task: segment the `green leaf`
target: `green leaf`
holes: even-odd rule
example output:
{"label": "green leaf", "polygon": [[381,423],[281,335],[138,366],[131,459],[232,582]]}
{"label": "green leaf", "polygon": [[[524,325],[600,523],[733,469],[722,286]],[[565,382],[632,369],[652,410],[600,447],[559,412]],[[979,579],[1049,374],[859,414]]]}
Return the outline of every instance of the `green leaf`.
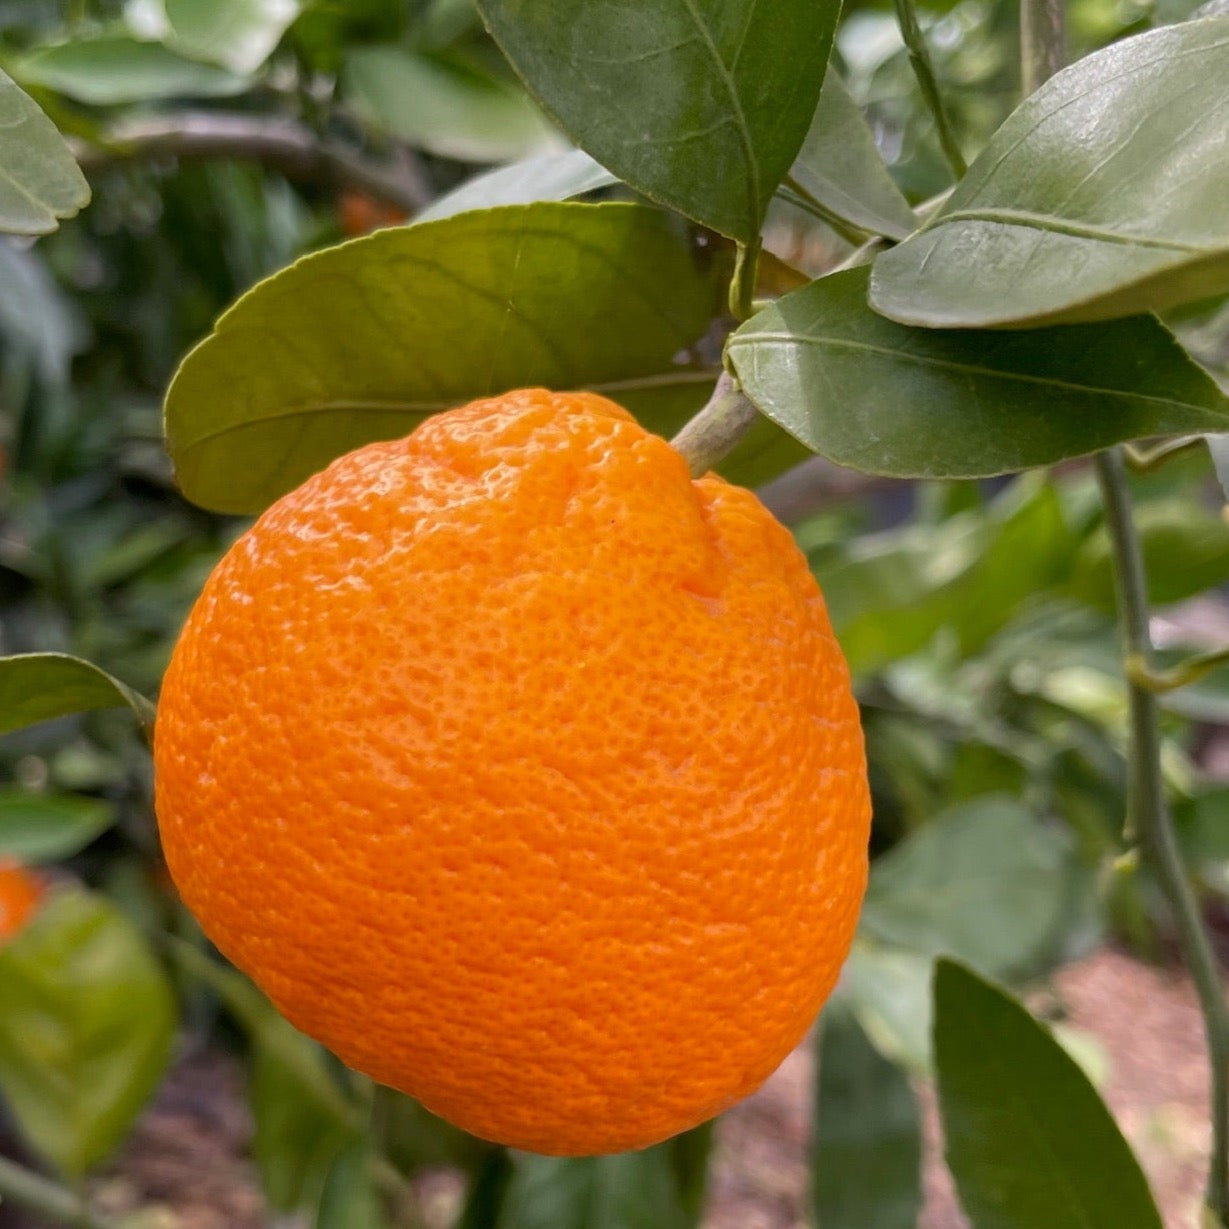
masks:
{"label": "green leaf", "polygon": [[327,1170],[342,1149],[361,1135],[362,1121],[357,1106],[351,1102],[330,1071],[324,1050],[283,1018],[263,994],[247,978],[186,943],[173,941],[170,952],[187,973],[214,991],[247,1032],[251,1048],[249,1098],[254,1124],[253,1152],[267,1201],[278,1211],[289,1212],[318,1203]]}
{"label": "green leaf", "polygon": [[434,202],[415,217],[419,223],[446,217],[472,210],[498,206],[570,199],[620,182],[582,150],[570,150],[565,152],[540,155],[475,176]]}
{"label": "green leaf", "polygon": [[411,227],[388,229],[308,257],[259,284],[221,317],[213,333],[187,357],[173,380],[166,401],[167,440],[179,482],[190,500],[219,511],[256,512],[343,453],[373,440],[406,435],[428,415],[481,396],[536,384],[559,389],[592,388],[617,398],[652,428],[672,427],[707,400],[714,373],[676,364],[675,355],[702,336],[717,308],[724,272],[666,213],[643,205],[540,203],[469,213]]}
{"label": "green leaf", "polygon": [[246,79],[221,68],[187,59],[161,44],[117,35],[106,35],[40,48],[14,61],[9,67],[23,84],[43,86],[78,101],[99,106],[182,97],[219,97],[241,93],[250,84]]}
{"label": "green leaf", "polygon": [[882,318],[865,306],[866,268],[830,275],[788,295],[751,318],[731,338],[726,352],[746,393],[762,412],[813,450],[853,469],[902,477],[978,477],[1046,465],[1137,437],[1224,429],[1229,423],[1229,400],[1154,317],[1024,332],[914,330]]}
{"label": "green leaf", "polygon": [[935,978],[935,1043],[939,1100],[949,1164],[963,1205],[975,1229],[1160,1229],[1163,1224],[1137,1161],[1089,1079],[1046,1029],[1009,995],[954,962],[939,961]]}
{"label": "green leaf", "polygon": [[152,729],[154,705],[134,690],[85,660],[61,653],[32,653],[0,658],[0,734],[70,714],[94,709],[129,706],[143,725]]}
{"label": "green leaf", "polygon": [[861,933],[877,941],[930,955],[951,954],[990,974],[1007,975],[1037,971],[1059,942],[1073,889],[1070,841],[1011,798],[990,796],[948,810],[875,860],[861,918]]}
{"label": "green leaf", "polygon": [[866,674],[920,650],[942,629],[952,633],[962,654],[974,652],[1007,622],[1024,601],[1068,576],[1076,545],[1053,485],[1027,476],[988,510],[961,513],[936,525],[918,525],[853,539],[837,558],[821,557],[813,568],[827,598],[830,616],[853,674]]}
{"label": "green leaf", "polygon": [[916,952],[881,946],[860,931],[843,970],[834,1003],[848,1003],[863,1028],[881,1053],[918,1075],[928,1075],[930,1066],[931,999],[932,959]]}
{"label": "green leaf", "polygon": [[823,1014],[819,1041],[816,1119],[810,1146],[813,1205],[817,1223],[824,1229],[916,1229],[921,1200],[921,1143],[918,1105],[908,1078],[900,1067],[880,1055],[852,1014],[838,1005]]}
{"label": "green leaf", "polygon": [[588,1158],[562,1158],[517,1154],[515,1171],[505,1198],[499,1229],[688,1229],[688,1219],[681,1205],[665,1144],[642,1151]]}
{"label": "green leaf", "polygon": [[164,0],[169,40],[175,48],[190,56],[216,63],[238,74],[251,74],[266,61],[300,11],[300,0]]}
{"label": "green leaf", "polygon": [[113,823],[113,812],[110,805],[100,800],[71,795],[41,795],[15,789],[0,790],[0,858],[14,858],[25,864],[46,863],[73,856],[89,844]]}
{"label": "green leaf", "polygon": [[473,162],[496,162],[524,157],[556,139],[530,100],[516,85],[496,78],[455,57],[414,52],[401,46],[362,47],[347,55],[343,79],[347,95],[365,121],[392,136],[437,155]]}
{"label": "green leaf", "polygon": [[[1144,502],[1137,507],[1135,517],[1144,555],[1149,601],[1156,606],[1180,601],[1229,581],[1229,522],[1190,500],[1169,499]],[[1086,540],[1071,569],[1071,593],[1079,600],[1111,614],[1116,610],[1113,554],[1104,526]]]}
{"label": "green leaf", "polygon": [[34,101],[0,70],[0,232],[29,235],[45,234],[55,230],[59,219],[75,215],[90,199],[90,188],[56,128]]}
{"label": "green leaf", "polygon": [[1060,72],[1020,106],[998,131],[944,205],[919,234],[879,258],[871,283],[871,304],[895,321],[932,327],[1014,326],[1095,321],[1160,310],[1229,290],[1229,218],[1224,207],[1225,172],[1229,151],[1229,18],[1220,17],[1171,26],[1122,40]]}
{"label": "green leaf", "polygon": [[0,1091],[29,1145],[67,1175],[78,1178],[114,1151],[153,1091],[168,1062],[175,1025],[174,1003],[166,977],[139,932],[113,904],[98,896],[75,888],[55,891],[21,933],[0,949]]}
{"label": "green leaf", "polygon": [[479,8],[489,29],[535,97],[579,146],[637,190],[720,232],[748,243],[757,237],[771,197],[797,155],[816,107],[840,7],[838,0],[663,0],[651,5],[594,4],[587,0],[479,0]]}
{"label": "green leaf", "polygon": [[1211,435],[1207,437],[1207,444],[1213,460],[1215,471],[1226,500],[1229,503],[1229,435]]}
{"label": "green leaf", "polygon": [[364,1141],[354,1141],[337,1155],[328,1169],[315,1216],[315,1229],[383,1229],[387,1224],[371,1174],[372,1157],[369,1145]]}
{"label": "green leaf", "polygon": [[800,152],[789,173],[789,183],[825,211],[863,231],[902,240],[917,227],[917,219],[892,178],[876,144],[873,133],[841,78],[831,68],[826,74],[815,115]]}

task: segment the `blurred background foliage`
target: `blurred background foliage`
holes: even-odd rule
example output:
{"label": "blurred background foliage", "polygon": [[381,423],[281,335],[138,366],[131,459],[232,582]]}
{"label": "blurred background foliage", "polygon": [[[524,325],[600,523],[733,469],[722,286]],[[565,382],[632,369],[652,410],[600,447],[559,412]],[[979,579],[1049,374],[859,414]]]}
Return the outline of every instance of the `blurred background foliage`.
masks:
{"label": "blurred background foliage", "polygon": [[[74,141],[95,193],[86,211],[39,241],[0,240],[0,652],[76,652],[152,696],[187,607],[242,522],[201,512],[178,496],[161,442],[160,402],[175,365],[238,294],[303,253],[404,217],[484,167],[567,146],[525,96],[466,0],[113,0],[0,0],[0,63]],[[929,1067],[929,971],[936,953],[953,953],[987,974],[1017,982],[1040,975],[1111,934],[1155,957],[1168,943],[1156,894],[1122,841],[1126,714],[1110,564],[1091,472],[1078,462],[1052,473],[979,483],[837,485],[824,467],[795,484],[788,515],[825,591],[863,702],[875,803],[874,870],[861,932],[836,1005],[891,1063],[918,1074]],[[213,960],[175,901],[157,854],[148,751],[128,712],[102,711],[43,724],[0,738],[0,850],[77,886],[0,955],[0,1092],[20,1147],[68,1174],[86,1173],[114,1151],[174,1052],[207,1043],[237,1048],[250,1062],[255,1159],[273,1209],[316,1208],[317,1223],[346,1224],[418,1168],[447,1161],[472,1175],[464,1225],[561,1225],[597,1191],[617,1206],[611,1225],[694,1223],[702,1202],[705,1129],[636,1157],[573,1162],[512,1157],[446,1129],[406,1099],[375,1092],[284,1023],[245,980]],[[1134,481],[1159,632],[1174,656],[1224,641],[1229,529],[1210,457],[1201,447]],[[834,55],[899,185],[913,204],[942,192],[951,182],[889,6],[858,0],[848,6]],[[1219,729],[1229,724],[1229,677],[1223,672],[1165,698],[1165,767],[1190,865],[1213,913],[1229,898],[1229,766]],[[1011,0],[939,0],[920,9],[959,142],[975,154],[1018,96],[1017,12]],[[1188,0],[1073,0],[1073,54],[1190,13]],[[275,127],[283,145],[208,160],[133,134],[202,117]],[[825,225],[778,204],[769,246],[812,273],[850,250]],[[1211,302],[1172,321],[1197,358],[1229,380],[1229,307]],[[381,197],[348,182],[343,163],[296,159],[285,146],[301,140],[342,151],[395,186]],[[43,1053],[27,1042],[36,1016],[82,1025]],[[64,1097],[91,1079],[99,1091],[83,1112]],[[108,984],[114,993],[82,996],[82,978]],[[117,1052],[103,1041],[119,1028],[131,1043]]]}

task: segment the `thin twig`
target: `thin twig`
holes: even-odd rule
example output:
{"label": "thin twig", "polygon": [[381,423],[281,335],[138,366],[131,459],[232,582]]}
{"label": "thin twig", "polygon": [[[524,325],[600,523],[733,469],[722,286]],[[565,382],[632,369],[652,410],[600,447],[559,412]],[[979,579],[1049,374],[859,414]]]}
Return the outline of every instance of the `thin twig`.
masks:
{"label": "thin twig", "polygon": [[69,1189],[0,1155],[0,1197],[11,1200],[48,1219],[79,1229],[116,1229],[114,1222],[91,1211],[87,1204]]}
{"label": "thin twig", "polygon": [[911,64],[925,103],[932,116],[942,151],[956,179],[961,179],[967,170],[967,164],[951,129],[942,100],[926,41],[918,20],[913,0],[894,0],[901,34],[906,46]]}
{"label": "thin twig", "polygon": [[759,417],[759,412],[727,372],[723,372],[708,403],[679,431],[672,441],[673,447],[687,459],[692,477],[700,477],[707,473],[734,448]]}
{"label": "thin twig", "polygon": [[[1179,944],[1194,981],[1204,1020],[1211,1069],[1212,1147],[1206,1205],[1221,1225],[1229,1225],[1229,1012],[1214,952],[1182,860],[1163,784],[1157,696],[1133,678],[1128,684],[1130,725],[1127,826],[1154,872],[1173,913]],[[1116,447],[1096,456],[1096,467],[1115,564],[1120,622],[1126,657],[1147,667],[1152,651],[1145,577],[1141,545],[1133,520],[1122,451]]]}
{"label": "thin twig", "polygon": [[1066,0],[1022,0],[1020,14],[1022,92],[1026,98],[1064,66],[1066,59]]}
{"label": "thin twig", "polygon": [[90,143],[77,142],[74,152],[87,175],[120,161],[168,157],[195,160],[241,159],[259,162],[290,178],[358,191],[411,214],[427,206],[434,195],[412,160],[381,162],[364,156],[343,143],[319,138],[311,129],[295,120],[213,112],[183,112],[172,115],[119,122]]}

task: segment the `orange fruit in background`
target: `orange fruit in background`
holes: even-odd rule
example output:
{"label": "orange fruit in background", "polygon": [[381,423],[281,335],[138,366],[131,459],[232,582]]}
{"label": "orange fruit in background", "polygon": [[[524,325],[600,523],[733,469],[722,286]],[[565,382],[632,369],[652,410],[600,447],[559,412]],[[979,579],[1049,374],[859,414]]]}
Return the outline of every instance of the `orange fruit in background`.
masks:
{"label": "orange fruit in background", "polygon": [[168,864],[184,900],[220,949],[259,983],[288,1018],[355,1067],[481,1137],[550,1154],[597,1154],[647,1146],[711,1117],[756,1088],[801,1039],[833,985],[850,943],[866,880],[869,803],[859,716],[819,590],[791,536],[750,493],[711,475],[693,482],[681,455],[598,395],[524,390],[435,415],[406,439],[369,445],[341,458],[270,508],[221,560],[189,617],[165,679],[155,732],[156,804]]}
{"label": "orange fruit in background", "polygon": [[14,859],[0,858],[0,943],[17,935],[24,927],[42,901],[45,889],[41,879]]}

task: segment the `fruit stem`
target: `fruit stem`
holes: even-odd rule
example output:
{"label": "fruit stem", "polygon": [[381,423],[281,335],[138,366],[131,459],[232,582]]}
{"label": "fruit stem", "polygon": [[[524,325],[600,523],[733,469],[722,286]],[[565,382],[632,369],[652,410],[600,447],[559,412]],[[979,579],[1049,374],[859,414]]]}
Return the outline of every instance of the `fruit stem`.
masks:
{"label": "fruit stem", "polygon": [[698,478],[707,473],[735,447],[759,417],[759,412],[741,390],[734,378],[724,371],[718,379],[712,395],[707,403],[678,433],[670,443],[687,460],[692,478]]}
{"label": "fruit stem", "polygon": [[11,1200],[48,1219],[80,1229],[115,1229],[114,1222],[94,1214],[84,1201],[67,1188],[0,1155],[0,1197]]}
{"label": "fruit stem", "polygon": [[[1195,984],[1204,1020],[1211,1069],[1212,1147],[1206,1201],[1216,1225],[1229,1226],[1229,1013],[1213,949],[1196,899],[1184,867],[1164,789],[1160,757],[1161,749],[1157,696],[1132,675],[1127,679],[1130,719],[1127,812],[1129,830],[1137,836],[1143,856],[1151,866],[1172,910],[1180,947]],[[1096,468],[1114,560],[1121,632],[1127,659],[1146,666],[1152,651],[1146,583],[1141,546],[1133,519],[1122,449],[1113,448],[1096,456]]]}

